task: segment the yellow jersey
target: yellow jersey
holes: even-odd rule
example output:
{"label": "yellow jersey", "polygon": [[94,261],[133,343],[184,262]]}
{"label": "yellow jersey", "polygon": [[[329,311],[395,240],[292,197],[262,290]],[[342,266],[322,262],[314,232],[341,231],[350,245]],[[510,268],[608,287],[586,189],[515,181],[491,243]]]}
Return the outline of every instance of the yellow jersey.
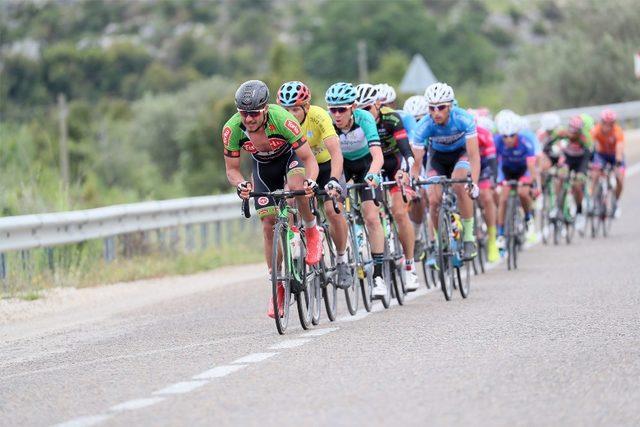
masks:
{"label": "yellow jersey", "polygon": [[332,120],[328,112],[317,106],[311,105],[304,121],[301,125],[302,130],[315,156],[318,163],[324,163],[331,160],[330,154],[323,141],[332,136],[337,136]]}

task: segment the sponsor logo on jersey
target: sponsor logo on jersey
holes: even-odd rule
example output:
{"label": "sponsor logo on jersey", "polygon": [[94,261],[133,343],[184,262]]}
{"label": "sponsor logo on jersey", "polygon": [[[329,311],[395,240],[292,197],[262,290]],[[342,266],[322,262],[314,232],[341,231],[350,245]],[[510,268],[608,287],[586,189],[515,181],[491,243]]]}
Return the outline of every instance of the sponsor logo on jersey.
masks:
{"label": "sponsor logo on jersey", "polygon": [[299,162],[295,160],[291,162],[289,166],[289,169],[296,168],[294,167],[298,166]]}
{"label": "sponsor logo on jersey", "polygon": [[296,136],[300,134],[301,132],[300,128],[298,124],[291,120],[287,119],[285,122],[285,127],[286,127]]}
{"label": "sponsor logo on jersey", "polygon": [[226,147],[228,147],[232,131],[230,127],[226,126],[225,126],[222,133],[223,137],[223,145]]}
{"label": "sponsor logo on jersey", "polygon": [[269,201],[268,197],[262,196],[264,197],[259,197],[257,201],[258,205],[262,206],[266,206],[269,202]]}
{"label": "sponsor logo on jersey", "polygon": [[276,129],[274,125],[270,123],[269,126],[269,130],[272,132],[276,131]]}
{"label": "sponsor logo on jersey", "polygon": [[314,135],[312,130],[308,130],[307,133],[307,138],[309,138],[309,139],[313,137],[313,135]]}

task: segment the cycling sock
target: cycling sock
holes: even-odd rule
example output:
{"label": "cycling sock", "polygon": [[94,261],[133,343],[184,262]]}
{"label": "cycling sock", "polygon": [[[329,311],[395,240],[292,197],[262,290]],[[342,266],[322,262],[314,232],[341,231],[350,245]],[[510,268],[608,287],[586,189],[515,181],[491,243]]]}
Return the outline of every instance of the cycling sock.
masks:
{"label": "cycling sock", "polygon": [[577,214],[582,214],[582,204],[577,204]]}
{"label": "cycling sock", "polygon": [[503,236],[504,234],[504,229],[503,225],[499,225],[497,231],[498,229],[498,234],[499,236]]}
{"label": "cycling sock", "polygon": [[496,231],[496,226],[489,226],[488,229],[488,236],[489,240],[494,240],[496,239],[496,235],[497,229]]}
{"label": "cycling sock", "polygon": [[374,265],[374,269],[373,276],[376,277],[381,277],[382,275],[382,269],[384,261],[384,254],[382,253],[372,253],[372,257]]}
{"label": "cycling sock", "polygon": [[414,266],[414,259],[412,258],[410,259],[406,259],[405,262],[405,269],[409,271],[413,271],[415,267]]}
{"label": "cycling sock", "polygon": [[525,221],[529,221],[531,218],[531,213],[530,211],[526,211],[525,214]]}
{"label": "cycling sock", "polygon": [[341,254],[339,253],[337,253],[337,257],[336,259],[337,263],[346,263],[348,260],[346,254],[346,252]]}
{"label": "cycling sock", "polygon": [[313,220],[308,222],[309,221],[304,220],[304,225],[306,229],[310,229],[316,226],[317,222],[315,217],[314,216]]}
{"label": "cycling sock", "polygon": [[469,218],[467,219],[463,219],[461,220],[463,227],[463,241],[467,242],[470,241],[472,242],[476,240],[475,239],[473,232],[474,224],[474,220],[473,218]]}

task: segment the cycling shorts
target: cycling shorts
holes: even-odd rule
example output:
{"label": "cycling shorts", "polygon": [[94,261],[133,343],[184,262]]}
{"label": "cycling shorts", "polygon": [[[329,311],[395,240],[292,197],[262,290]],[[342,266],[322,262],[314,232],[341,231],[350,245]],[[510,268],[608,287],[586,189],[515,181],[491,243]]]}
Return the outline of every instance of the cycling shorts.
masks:
{"label": "cycling shorts", "polygon": [[526,166],[522,168],[517,168],[511,169],[502,167],[500,180],[504,186],[505,183],[506,185],[506,181],[513,180],[517,180],[522,183],[531,183],[531,177],[528,169]]}
{"label": "cycling shorts", "polygon": [[586,174],[588,168],[589,162],[591,155],[588,151],[583,154],[579,156],[572,156],[565,154],[565,162],[569,168],[569,170],[578,173]]}
{"label": "cycling shorts", "polygon": [[494,187],[496,182],[497,176],[497,159],[494,157],[490,158],[481,158],[481,167],[478,185],[480,189],[489,189]]}
{"label": "cycling shorts", "polygon": [[[595,152],[593,160],[593,165],[592,165],[594,169],[600,170],[604,168],[607,163],[613,167],[616,167],[616,162],[615,155]],[[623,157],[620,168],[623,174],[625,170],[625,162]]]}
{"label": "cycling shorts", "polygon": [[446,152],[436,151],[430,148],[428,153],[429,159],[427,166],[427,176],[429,177],[443,175],[451,178],[452,172],[456,169],[467,169],[470,173],[471,169],[470,164],[466,152],[466,148],[462,147],[461,149],[450,152]]}
{"label": "cycling shorts", "polygon": [[[252,164],[254,192],[268,192],[283,189],[287,178],[296,174],[304,175],[304,167],[292,148],[289,152],[269,161],[261,162],[253,159]],[[255,208],[260,218],[276,214],[276,202],[272,197],[264,196],[254,198]]]}
{"label": "cycling shorts", "polygon": [[[344,173],[346,181],[353,180],[354,183],[365,183],[364,179],[370,169],[372,158],[370,154],[368,154],[360,159],[350,160],[344,158],[343,165]],[[373,200],[374,199],[369,189],[360,188],[358,191],[361,201]],[[379,198],[378,192],[376,192],[376,198]]]}

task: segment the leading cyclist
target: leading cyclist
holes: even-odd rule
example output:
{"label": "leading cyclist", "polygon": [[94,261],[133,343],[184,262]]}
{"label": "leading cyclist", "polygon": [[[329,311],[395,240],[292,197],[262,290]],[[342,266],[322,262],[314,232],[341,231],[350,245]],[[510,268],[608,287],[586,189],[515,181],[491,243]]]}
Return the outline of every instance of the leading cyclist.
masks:
{"label": "leading cyclist", "polygon": [[[253,188],[260,193],[283,189],[286,182],[291,190],[306,190],[306,197],[313,197],[317,186],[318,164],[295,117],[278,105],[268,105],[269,91],[264,82],[257,80],[249,80],[240,85],[235,94],[236,113],[224,125],[222,135],[224,150],[226,174],[230,184],[236,186],[238,194],[242,199],[248,199]],[[306,263],[311,264],[318,263],[321,255],[321,241],[320,234],[316,226],[316,220],[305,197],[297,197],[296,202],[304,222],[307,244]],[[276,203],[272,197],[257,197],[254,205],[263,224],[264,251],[267,265],[271,272],[271,254],[273,242],[273,230],[276,220]],[[252,154],[253,184],[245,179],[240,169],[240,152],[241,148]],[[278,304],[280,315],[283,315],[284,287],[281,283],[278,289]],[[268,316],[275,317],[272,300],[269,305]]]}

